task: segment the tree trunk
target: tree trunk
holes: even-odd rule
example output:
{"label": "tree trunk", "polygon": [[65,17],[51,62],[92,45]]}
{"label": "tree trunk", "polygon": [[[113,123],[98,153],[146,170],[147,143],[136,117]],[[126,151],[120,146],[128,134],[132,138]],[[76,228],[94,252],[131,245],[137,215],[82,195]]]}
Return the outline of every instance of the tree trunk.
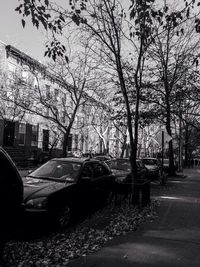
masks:
{"label": "tree trunk", "polygon": [[[135,204],[134,198],[137,194],[138,195],[136,191],[138,187],[136,185],[135,187],[137,176],[137,167],[136,163],[137,147],[137,137],[138,136],[133,137],[133,132],[132,115],[126,86],[124,78],[123,71],[121,63],[121,58],[119,54],[115,54],[117,67],[117,70],[120,83],[121,91],[122,92],[125,103],[127,115],[127,126],[129,135],[130,145],[130,161],[131,167],[132,187],[132,203]],[[141,60],[141,50],[140,52],[140,56],[138,60],[137,70],[135,74],[135,77],[137,81],[138,77],[137,77],[140,66]],[[137,135],[138,119],[137,115],[136,113],[135,128],[135,134]],[[136,103],[136,111],[139,106],[139,98],[137,98]],[[136,90],[139,88],[136,84]],[[133,139],[136,138],[135,140]]]}
{"label": "tree trunk", "polygon": [[54,148],[56,144],[56,139],[51,146],[48,154],[48,159],[50,160],[52,157],[52,153]]}
{"label": "tree trunk", "polygon": [[185,129],[185,159],[184,166],[186,167],[190,167],[188,163],[188,142],[189,138],[188,133],[188,125],[186,122]]}
{"label": "tree trunk", "polygon": [[123,142],[122,147],[120,158],[123,158],[124,157],[124,153],[127,145],[127,135],[125,135],[124,138]]}
{"label": "tree trunk", "polygon": [[[171,141],[173,140],[169,141],[169,173],[170,175],[174,175],[175,174],[174,159],[173,142]],[[166,106],[167,108],[166,123],[166,127],[167,133],[171,136],[172,136],[171,127],[171,110],[170,105],[168,99],[167,100]]]}
{"label": "tree trunk", "polygon": [[[129,135],[130,147],[130,161],[131,167],[132,185],[132,194],[133,198],[136,194],[135,190],[136,186],[135,188],[137,169],[136,171],[136,153],[134,150],[138,147],[136,146],[135,145],[133,135],[132,120],[132,116],[131,112],[130,105],[127,92],[125,83],[123,75],[123,72],[121,66],[120,61],[119,59],[118,74],[119,78],[121,87],[121,91],[122,91],[125,102],[127,114],[127,126]],[[135,201],[133,200],[133,205]]]}
{"label": "tree trunk", "polygon": [[64,132],[63,147],[62,156],[65,157],[67,157],[68,151],[68,143],[70,132],[71,131],[67,129],[65,133]]}

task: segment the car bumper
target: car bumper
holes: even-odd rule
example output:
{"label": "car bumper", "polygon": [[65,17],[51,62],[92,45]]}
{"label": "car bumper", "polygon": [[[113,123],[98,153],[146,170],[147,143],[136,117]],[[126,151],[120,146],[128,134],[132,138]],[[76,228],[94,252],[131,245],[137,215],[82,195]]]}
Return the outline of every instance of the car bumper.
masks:
{"label": "car bumper", "polygon": [[48,221],[50,216],[49,217],[49,212],[48,214],[47,210],[43,209],[26,209],[25,207],[24,218],[25,222],[29,224],[30,223],[39,224],[37,223],[41,224],[40,223]]}

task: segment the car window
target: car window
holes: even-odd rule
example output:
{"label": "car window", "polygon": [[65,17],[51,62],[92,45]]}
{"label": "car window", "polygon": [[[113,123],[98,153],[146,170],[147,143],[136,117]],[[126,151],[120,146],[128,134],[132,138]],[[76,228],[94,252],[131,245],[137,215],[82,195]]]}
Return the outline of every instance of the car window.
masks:
{"label": "car window", "polygon": [[164,164],[169,164],[169,159],[165,159],[163,160]]}
{"label": "car window", "polygon": [[69,178],[76,179],[77,176],[79,172],[81,166],[82,165],[77,163],[64,161],[50,160],[39,168],[30,174],[31,177],[37,177],[44,178],[49,179],[47,178],[60,179],[65,179]]}
{"label": "car window", "polygon": [[144,164],[149,165],[154,165],[158,164],[157,160],[155,159],[144,159],[142,160]]}
{"label": "car window", "polygon": [[111,171],[108,163],[107,162],[105,163],[106,162],[102,163],[104,170],[104,175],[108,175],[111,174]]}
{"label": "car window", "polygon": [[139,168],[143,168],[144,166],[142,162],[140,161],[136,161],[137,167]]}
{"label": "car window", "polygon": [[91,165],[87,164],[83,167],[82,173],[82,177],[88,177],[92,178],[93,176],[93,170]]}
{"label": "car window", "polygon": [[120,159],[118,160],[111,160],[110,164],[109,164],[111,169],[115,169],[119,170],[130,171],[131,169],[130,161],[128,160]]}
{"label": "car window", "polygon": [[110,173],[108,167],[106,165],[99,163],[93,163],[92,165],[94,172],[94,178],[97,178],[101,176],[108,175]]}

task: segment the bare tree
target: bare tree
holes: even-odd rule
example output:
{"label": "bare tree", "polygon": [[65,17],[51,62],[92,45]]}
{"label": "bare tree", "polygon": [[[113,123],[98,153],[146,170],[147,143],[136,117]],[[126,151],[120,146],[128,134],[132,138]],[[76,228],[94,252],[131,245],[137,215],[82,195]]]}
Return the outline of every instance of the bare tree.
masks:
{"label": "bare tree", "polygon": [[[157,34],[151,47],[148,51],[148,55],[152,63],[151,72],[152,82],[154,79],[155,86],[151,88],[153,98],[151,101],[162,107],[163,113],[163,117],[167,132],[172,137],[172,117],[174,113],[178,116],[180,115],[176,112],[173,111],[177,110],[179,98],[178,96],[184,91],[185,79],[186,75],[190,73],[194,68],[194,63],[197,56],[200,45],[199,39],[195,38],[195,30],[186,23],[186,27],[182,28],[183,24],[175,28],[174,28],[171,21],[167,21],[165,32]],[[174,160],[173,143],[171,139],[169,143],[169,152],[170,168],[172,175],[174,172]]]}
{"label": "bare tree", "polygon": [[22,80],[20,76],[20,79],[16,73],[11,73],[9,76],[7,72],[1,71],[0,74],[0,89],[1,87],[0,94],[0,117],[3,119],[8,119],[13,121],[17,119],[17,120],[21,121],[24,117],[25,116],[25,112],[15,104],[15,100],[19,98],[18,89],[21,84],[22,84]]}
{"label": "bare tree", "polygon": [[[56,60],[56,57],[64,54],[64,49],[60,42],[56,42],[56,33],[63,34],[63,30],[69,18],[78,25],[82,25],[91,35],[102,50],[103,54],[113,66],[119,82],[122,95],[124,99],[124,104],[126,108],[127,121],[130,143],[130,158],[133,181],[137,176],[137,169],[136,162],[138,138],[139,113],[140,97],[143,84],[145,62],[147,49],[157,33],[153,20],[155,18],[159,23],[164,16],[167,21],[171,21],[173,29],[177,27],[179,21],[182,21],[184,12],[186,13],[186,18],[189,18],[188,11],[195,1],[192,1],[183,8],[175,12],[169,12],[166,4],[161,8],[156,6],[154,0],[150,1],[142,0],[132,0],[131,11],[130,15],[133,23],[130,26],[130,36],[129,41],[134,40],[133,44],[135,52],[134,55],[134,90],[135,99],[134,108],[134,120],[132,114],[131,105],[129,99],[128,90],[125,78],[123,66],[123,56],[122,40],[124,36],[123,23],[126,16],[120,1],[114,0],[104,0],[100,1],[94,0],[90,0],[86,2],[82,1],[70,1],[72,10],[55,7],[55,4],[46,1],[44,5],[39,2],[35,3],[34,8],[28,0],[16,9],[22,12],[24,16],[32,16],[34,25],[38,27],[41,22],[46,29],[51,29],[54,40],[52,47],[48,47],[46,54]],[[165,33],[166,24],[160,26]],[[22,23],[25,27],[25,21],[23,18]],[[198,31],[199,28],[198,23],[196,23]]]}

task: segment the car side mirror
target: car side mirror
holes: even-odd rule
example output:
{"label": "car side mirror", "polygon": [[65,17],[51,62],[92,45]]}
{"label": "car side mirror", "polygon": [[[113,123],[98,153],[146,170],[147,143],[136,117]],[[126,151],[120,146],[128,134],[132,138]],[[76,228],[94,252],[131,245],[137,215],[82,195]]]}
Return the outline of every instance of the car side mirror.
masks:
{"label": "car side mirror", "polygon": [[34,170],[28,170],[28,174],[31,174],[33,171]]}

